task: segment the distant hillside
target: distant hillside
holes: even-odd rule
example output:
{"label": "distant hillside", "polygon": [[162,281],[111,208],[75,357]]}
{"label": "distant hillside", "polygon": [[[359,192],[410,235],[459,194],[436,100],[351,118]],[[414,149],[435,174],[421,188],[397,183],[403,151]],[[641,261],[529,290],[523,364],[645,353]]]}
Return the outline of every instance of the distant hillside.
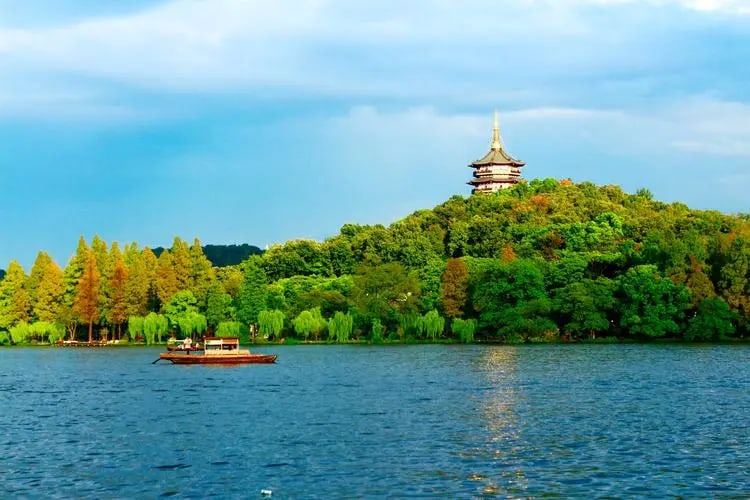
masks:
{"label": "distant hillside", "polygon": [[0,270],[0,282],[3,279],[6,273],[5,270],[1,269]]}
{"label": "distant hillside", "polygon": [[[264,253],[261,249],[255,246],[247,244],[233,245],[208,245],[202,246],[204,254],[211,262],[215,266],[222,267],[239,264],[250,256]],[[165,250],[160,246],[152,250],[157,257]]]}

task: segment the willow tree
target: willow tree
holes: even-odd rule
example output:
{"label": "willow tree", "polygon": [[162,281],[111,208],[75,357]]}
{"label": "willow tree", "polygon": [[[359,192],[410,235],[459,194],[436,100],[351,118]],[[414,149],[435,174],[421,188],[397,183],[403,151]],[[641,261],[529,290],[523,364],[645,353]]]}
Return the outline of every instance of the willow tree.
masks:
{"label": "willow tree", "polygon": [[268,336],[270,338],[278,337],[283,328],[285,316],[283,312],[279,310],[262,310],[258,315],[259,332],[262,335]]}
{"label": "willow tree", "polygon": [[302,311],[292,322],[296,333],[303,335],[306,340],[312,333],[317,341],[320,334],[326,326],[327,322],[322,316],[319,308],[313,308],[315,309]]}
{"label": "willow tree", "polygon": [[337,311],[334,315],[328,322],[329,337],[340,343],[346,343],[349,341],[353,328],[353,317],[348,313]]}
{"label": "willow tree", "polygon": [[439,315],[439,313],[435,310],[431,310],[423,316],[423,321],[425,332],[431,339],[434,343],[443,332],[445,325],[445,319]]}
{"label": "willow tree", "polygon": [[88,250],[83,268],[83,272],[76,288],[76,293],[74,305],[74,310],[88,325],[88,342],[93,342],[93,323],[98,320],[99,310],[98,306],[99,302],[99,293],[100,277],[95,255],[92,250]]}

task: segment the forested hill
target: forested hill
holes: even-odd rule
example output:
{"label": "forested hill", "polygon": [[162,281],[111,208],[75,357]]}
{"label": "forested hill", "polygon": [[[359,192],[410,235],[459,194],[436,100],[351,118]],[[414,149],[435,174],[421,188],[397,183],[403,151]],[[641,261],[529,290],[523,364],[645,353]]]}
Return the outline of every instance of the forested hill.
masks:
{"label": "forested hill", "polygon": [[251,324],[269,338],[311,337],[343,342],[352,337],[367,341],[447,338],[468,341],[472,339],[535,342],[607,337],[613,339],[684,338],[691,341],[750,337],[750,221],[748,216],[693,210],[680,203],[655,202],[647,189],[629,195],[616,186],[545,179],[523,183],[494,194],[453,197],[435,208],[420,210],[389,226],[345,224],[337,235],[324,241],[292,240],[260,253],[256,246],[204,247],[175,238],[172,248],[155,253],[132,243],[122,248],[95,237],[90,245],[82,238],[74,256],[63,270],[42,250],[28,276],[14,260],[0,286],[0,343],[32,338],[50,341],[66,332],[68,338],[96,338],[108,331],[153,339],[170,331],[185,335],[247,333]]}
{"label": "forested hill", "polygon": [[[222,267],[239,264],[252,255],[262,254],[262,250],[256,246],[247,244],[235,245],[209,245],[202,246],[204,254],[213,265],[218,267]],[[165,250],[160,246],[152,250],[157,257]]]}

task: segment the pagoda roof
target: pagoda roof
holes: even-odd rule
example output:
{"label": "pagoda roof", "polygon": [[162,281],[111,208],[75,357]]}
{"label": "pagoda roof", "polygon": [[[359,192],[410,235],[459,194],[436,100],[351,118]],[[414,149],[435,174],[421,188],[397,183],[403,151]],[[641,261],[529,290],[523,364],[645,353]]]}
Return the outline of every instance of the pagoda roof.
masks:
{"label": "pagoda roof", "polygon": [[499,128],[497,112],[496,111],[494,120],[493,135],[490,151],[483,157],[475,161],[468,166],[473,167],[495,165],[525,166],[524,162],[513,158],[504,150],[502,142]]}
{"label": "pagoda roof", "polygon": [[493,165],[501,165],[524,166],[525,162],[513,158],[501,147],[497,149],[492,149],[482,158],[470,164],[471,167]]}

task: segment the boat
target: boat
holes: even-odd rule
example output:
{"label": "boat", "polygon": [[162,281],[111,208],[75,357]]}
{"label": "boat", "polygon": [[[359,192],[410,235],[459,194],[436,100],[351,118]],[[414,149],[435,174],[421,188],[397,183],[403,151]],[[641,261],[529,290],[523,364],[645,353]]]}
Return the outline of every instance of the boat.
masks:
{"label": "boat", "polygon": [[240,349],[238,337],[204,337],[203,347],[201,353],[191,354],[191,350],[185,351],[172,351],[160,353],[160,357],[155,361],[166,360],[170,361],[175,364],[270,364],[276,362],[277,354],[264,354],[252,353],[246,349]]}

